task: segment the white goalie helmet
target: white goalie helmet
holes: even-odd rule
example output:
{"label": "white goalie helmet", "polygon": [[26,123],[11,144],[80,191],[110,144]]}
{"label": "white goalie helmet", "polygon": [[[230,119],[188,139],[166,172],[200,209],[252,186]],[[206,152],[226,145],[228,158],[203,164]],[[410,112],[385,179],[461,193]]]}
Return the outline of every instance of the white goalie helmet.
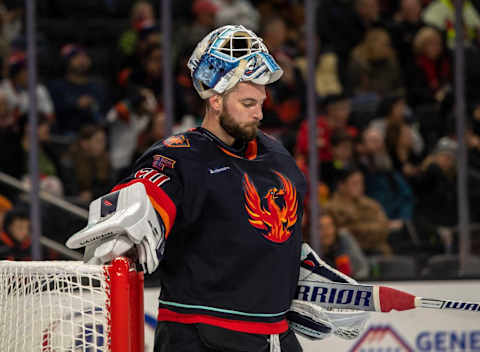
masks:
{"label": "white goalie helmet", "polygon": [[211,32],[199,42],[189,60],[187,65],[191,72],[194,86],[201,98],[205,99],[215,94],[222,94],[235,86],[238,82],[247,81],[262,85],[273,83],[281,77],[283,71],[268,52],[263,40],[250,30],[241,25],[226,25]]}

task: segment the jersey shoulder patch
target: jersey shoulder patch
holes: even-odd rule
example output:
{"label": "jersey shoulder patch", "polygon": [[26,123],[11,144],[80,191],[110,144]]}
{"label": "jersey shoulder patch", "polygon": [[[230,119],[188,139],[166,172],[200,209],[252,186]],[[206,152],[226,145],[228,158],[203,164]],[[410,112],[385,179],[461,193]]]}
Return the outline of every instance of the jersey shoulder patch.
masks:
{"label": "jersey shoulder patch", "polygon": [[187,136],[183,134],[178,134],[180,135],[174,135],[169,137],[162,141],[163,145],[169,148],[190,148],[190,142]]}

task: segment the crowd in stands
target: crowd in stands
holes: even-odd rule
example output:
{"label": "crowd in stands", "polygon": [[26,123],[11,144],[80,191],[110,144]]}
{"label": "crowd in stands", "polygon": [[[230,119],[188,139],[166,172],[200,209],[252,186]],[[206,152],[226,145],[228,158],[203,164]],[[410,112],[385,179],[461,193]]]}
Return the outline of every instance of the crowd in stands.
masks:
{"label": "crowd in stands", "polygon": [[[158,2],[117,0],[70,2],[58,0],[44,0],[38,4],[39,15],[37,33],[39,80],[37,88],[39,159],[42,188],[84,207],[123,177],[134,159],[166,134],[162,91],[163,55],[171,55],[174,63],[174,133],[198,125],[203,116],[203,104],[193,88],[186,63],[197,42],[213,29],[223,24],[244,24],[259,34],[284,71],[282,79],[267,87],[262,129],[280,140],[293,155],[308,179],[309,146],[306,116],[306,79],[314,80],[317,98],[317,140],[319,167],[319,187],[317,196],[322,206],[318,217],[324,258],[342,271],[358,278],[369,277],[367,257],[373,255],[414,255],[421,261],[434,254],[458,252],[458,240],[454,230],[457,223],[456,160],[457,148],[454,113],[454,90],[455,8],[453,0],[322,0],[317,3],[317,57],[314,77],[309,77],[307,71],[305,23],[303,1],[275,0],[191,0],[172,3],[173,29],[172,53],[163,51]],[[27,182],[29,141],[26,44],[24,10],[16,1],[0,0],[0,151],[1,171]],[[469,204],[478,203],[480,184],[480,90],[476,89],[480,84],[480,0],[463,0],[465,37],[467,121]],[[23,239],[9,236],[9,229],[4,222],[1,239],[7,244],[6,236],[21,248]],[[0,188],[13,210],[20,200],[7,190]],[[471,206],[472,222],[480,221],[480,211]],[[310,239],[308,218],[305,222],[305,238]]]}

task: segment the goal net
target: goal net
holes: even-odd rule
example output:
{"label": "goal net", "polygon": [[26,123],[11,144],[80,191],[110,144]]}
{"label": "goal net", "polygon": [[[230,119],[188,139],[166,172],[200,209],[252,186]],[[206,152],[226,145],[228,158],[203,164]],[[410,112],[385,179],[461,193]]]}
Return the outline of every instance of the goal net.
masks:
{"label": "goal net", "polygon": [[64,351],[101,352],[105,351],[116,352],[136,352],[143,351],[143,273],[137,273],[126,258],[116,258],[111,265],[102,266],[85,264],[81,262],[63,261],[24,262],[0,261],[0,350],[8,352],[53,352]]}

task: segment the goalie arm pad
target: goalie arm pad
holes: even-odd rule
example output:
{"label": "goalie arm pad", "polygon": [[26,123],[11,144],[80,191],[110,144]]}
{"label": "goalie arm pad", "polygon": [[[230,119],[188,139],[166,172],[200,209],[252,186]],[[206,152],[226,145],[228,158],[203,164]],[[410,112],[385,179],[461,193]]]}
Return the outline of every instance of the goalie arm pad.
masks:
{"label": "goalie arm pad", "polygon": [[[329,334],[323,335],[322,329],[330,323],[333,328],[334,334],[345,339],[350,339],[358,337],[365,327],[365,325],[369,318],[369,313],[345,309],[325,309],[313,302],[306,302],[301,300],[307,296],[301,294],[297,287],[297,295],[293,301],[290,309],[294,314],[289,314],[289,321],[293,321],[292,328],[298,332],[310,338],[319,339],[327,337]],[[300,265],[299,283],[306,280],[314,282],[339,282],[353,284],[358,284],[355,280],[340,272],[330,266],[321,259],[308,244],[303,243],[301,252]],[[318,327],[317,331],[311,331],[314,326]],[[316,309],[312,308],[314,305]]]}
{"label": "goalie arm pad", "polygon": [[88,225],[83,229],[70,237],[66,243],[67,247],[72,248],[86,247],[85,260],[100,263],[109,261],[116,256],[124,254],[134,246],[136,246],[140,263],[151,273],[156,269],[163,254],[165,238],[165,228],[161,219],[156,213],[145,190],[145,186],[141,183],[137,182],[119,190],[108,194],[95,200],[90,204]]}

